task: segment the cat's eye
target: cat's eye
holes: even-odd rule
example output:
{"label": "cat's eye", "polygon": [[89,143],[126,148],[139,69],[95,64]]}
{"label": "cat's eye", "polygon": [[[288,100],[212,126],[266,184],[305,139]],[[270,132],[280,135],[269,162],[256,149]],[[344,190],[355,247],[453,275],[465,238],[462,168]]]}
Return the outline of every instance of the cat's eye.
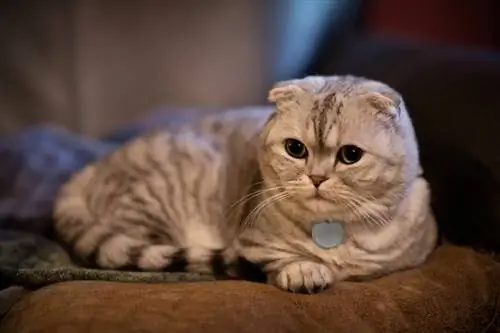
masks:
{"label": "cat's eye", "polygon": [[354,145],[346,145],[341,147],[339,151],[338,150],[337,158],[341,163],[346,164],[353,164],[357,162],[362,158],[363,154],[364,153],[362,149]]}
{"label": "cat's eye", "polygon": [[308,153],[307,149],[305,146],[305,144],[298,140],[294,139],[286,139],[284,142],[284,146],[286,151],[291,157],[299,159],[303,159],[307,157]]}

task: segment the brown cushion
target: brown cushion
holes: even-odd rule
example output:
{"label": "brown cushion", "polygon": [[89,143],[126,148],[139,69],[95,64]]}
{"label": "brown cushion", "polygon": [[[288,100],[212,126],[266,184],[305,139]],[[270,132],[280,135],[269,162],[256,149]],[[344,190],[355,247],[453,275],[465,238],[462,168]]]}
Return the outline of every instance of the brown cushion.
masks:
{"label": "brown cushion", "polygon": [[362,283],[342,282],[324,293],[313,295],[299,295],[281,291],[272,286],[238,281],[229,281],[177,284],[138,284],[91,282],[75,282],[52,285],[24,296],[3,319],[0,328],[0,333],[35,332],[45,333],[102,332],[108,333],[119,332],[187,332],[191,333],[244,332],[254,333],[265,332],[420,332],[475,332],[496,331],[495,327],[500,328],[497,301],[500,291],[500,264],[489,257],[466,248],[444,245],[437,250],[422,268],[397,273],[371,282]]}

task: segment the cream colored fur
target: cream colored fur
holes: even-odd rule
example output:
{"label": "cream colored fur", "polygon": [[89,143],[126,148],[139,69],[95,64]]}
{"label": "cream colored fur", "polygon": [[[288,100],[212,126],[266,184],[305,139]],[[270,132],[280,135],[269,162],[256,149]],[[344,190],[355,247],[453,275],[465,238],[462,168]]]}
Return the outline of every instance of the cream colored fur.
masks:
{"label": "cream colored fur", "polygon": [[[402,97],[387,85],[362,78],[347,76],[311,77],[279,83],[268,94],[275,107],[247,108],[210,115],[139,137],[111,154],[79,171],[62,187],[54,209],[55,230],[77,255],[100,267],[122,269],[132,266],[144,270],[166,270],[181,256],[187,260],[186,271],[209,272],[211,260],[219,255],[227,265],[233,263],[238,255],[261,266],[271,283],[283,289],[298,292],[317,292],[340,280],[369,278],[420,265],[435,247],[437,231],[430,205],[430,190],[422,174],[415,134]],[[342,244],[332,249],[322,249],[314,243],[311,236],[313,222],[325,219],[343,221],[347,236]],[[352,164],[339,163],[339,151],[343,145],[355,145],[364,151],[360,160]],[[307,158],[294,158],[285,151],[286,139],[301,140],[308,152]],[[312,179],[320,176],[324,181],[316,189]]]}
{"label": "cream colored fur", "polygon": [[[354,77],[310,77],[304,79],[280,83],[269,93],[269,99],[276,104],[276,114],[263,130],[259,152],[260,167],[267,191],[263,192],[261,200],[270,202],[245,230],[239,240],[260,240],[261,247],[243,246],[240,250],[246,258],[256,262],[264,260],[269,282],[289,291],[305,290],[310,292],[324,288],[335,281],[374,277],[421,264],[436,245],[437,230],[430,206],[430,190],[421,173],[417,143],[412,125],[401,96],[391,88],[381,83]],[[344,221],[347,237],[339,247],[331,249],[322,249],[315,244],[311,237],[313,222],[324,219]],[[362,147],[365,152],[361,160],[353,165],[344,165],[336,161],[336,154],[341,145],[352,144]],[[308,160],[291,158],[285,151],[283,141],[288,138],[295,138],[305,143],[309,152]],[[316,190],[310,178],[311,173],[328,178]],[[329,130],[322,131],[323,139],[316,136],[321,125]],[[318,199],[314,197],[317,190],[322,196]]]}

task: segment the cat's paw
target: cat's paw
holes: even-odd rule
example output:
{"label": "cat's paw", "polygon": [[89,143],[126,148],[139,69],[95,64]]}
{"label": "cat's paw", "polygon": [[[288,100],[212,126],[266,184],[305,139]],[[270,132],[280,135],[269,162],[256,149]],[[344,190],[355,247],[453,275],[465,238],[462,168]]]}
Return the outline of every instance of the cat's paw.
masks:
{"label": "cat's paw", "polygon": [[310,261],[296,261],[285,266],[273,277],[275,285],[282,289],[293,292],[304,293],[316,293],[326,289],[332,284],[334,279],[332,271],[327,266],[323,264]]}

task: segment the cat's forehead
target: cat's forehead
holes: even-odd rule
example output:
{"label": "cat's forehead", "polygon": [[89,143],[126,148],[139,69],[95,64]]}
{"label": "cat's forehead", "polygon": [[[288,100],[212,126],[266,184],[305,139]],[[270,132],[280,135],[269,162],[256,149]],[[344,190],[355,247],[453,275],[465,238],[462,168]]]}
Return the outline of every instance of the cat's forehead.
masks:
{"label": "cat's forehead", "polygon": [[317,92],[309,92],[309,99],[313,102],[308,104],[305,111],[309,114],[309,117],[313,120],[325,122],[326,121],[336,122],[340,118],[348,116],[354,113],[356,117],[363,115],[355,111],[361,111],[367,107],[360,107],[364,100],[364,96],[372,89],[367,89],[361,84],[366,81],[360,80],[355,82],[347,81],[342,81],[327,85],[321,90]]}
{"label": "cat's forehead", "polygon": [[310,110],[306,110],[307,116],[305,122],[305,129],[309,138],[313,139],[318,148],[325,146],[334,145],[338,135],[338,125],[341,114],[341,110],[343,106],[343,96],[338,91],[330,91],[323,93],[317,93],[313,95],[313,101]]}
{"label": "cat's forehead", "polygon": [[304,124],[307,138],[319,148],[336,146],[341,138],[341,136],[355,136],[357,140],[361,139],[365,136],[369,136],[375,122],[371,113],[366,111],[366,105],[362,104],[361,95],[354,85],[347,85],[340,89],[332,89],[311,95],[313,101],[308,110],[305,110],[307,115]]}
{"label": "cat's forehead", "polygon": [[319,93],[314,93],[310,95],[312,102],[308,105],[307,110],[303,110],[307,115],[306,125],[310,126],[314,124],[316,127],[320,127],[336,125],[343,114],[346,104],[353,100],[353,96],[352,93],[335,89],[330,89],[327,91]]}

